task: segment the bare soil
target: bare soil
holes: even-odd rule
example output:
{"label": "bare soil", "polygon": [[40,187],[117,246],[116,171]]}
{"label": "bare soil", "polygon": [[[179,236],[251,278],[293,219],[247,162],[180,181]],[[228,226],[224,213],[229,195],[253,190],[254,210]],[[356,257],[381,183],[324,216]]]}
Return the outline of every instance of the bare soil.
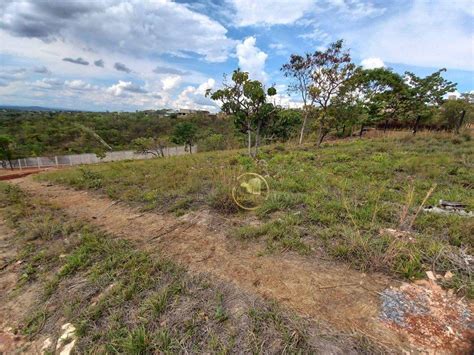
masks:
{"label": "bare soil", "polygon": [[[424,338],[422,342],[380,319],[381,300],[379,295],[389,287],[399,287],[400,283],[384,275],[372,273],[366,274],[351,269],[347,266],[312,257],[305,257],[291,253],[277,254],[267,254],[262,246],[254,242],[237,241],[221,232],[221,228],[213,229],[201,214],[189,215],[178,218],[174,216],[140,212],[120,203],[87,191],[77,191],[66,187],[36,182],[28,177],[11,181],[28,192],[50,201],[74,218],[85,220],[116,236],[133,241],[136,246],[149,252],[158,251],[183,265],[191,271],[209,273],[224,281],[230,282],[242,290],[273,300],[303,316],[327,322],[341,332],[354,332],[365,335],[374,341],[398,352],[419,349],[434,351]],[[457,352],[453,344],[442,344],[446,352]]]}

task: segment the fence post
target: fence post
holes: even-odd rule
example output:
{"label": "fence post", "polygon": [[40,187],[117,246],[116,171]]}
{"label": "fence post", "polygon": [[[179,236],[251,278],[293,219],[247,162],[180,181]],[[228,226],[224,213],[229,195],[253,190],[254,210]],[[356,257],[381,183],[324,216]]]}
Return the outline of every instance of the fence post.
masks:
{"label": "fence post", "polygon": [[58,166],[58,159],[56,155],[55,157],[55,162],[57,168]]}
{"label": "fence post", "polygon": [[21,160],[19,159],[18,158],[18,162],[20,170],[21,172],[22,169]]}
{"label": "fence post", "polygon": [[72,164],[73,166],[71,157],[69,154],[68,158],[70,167],[71,165],[72,167]]}
{"label": "fence post", "polygon": [[39,170],[41,167],[40,159],[41,158],[37,157],[37,164]]}

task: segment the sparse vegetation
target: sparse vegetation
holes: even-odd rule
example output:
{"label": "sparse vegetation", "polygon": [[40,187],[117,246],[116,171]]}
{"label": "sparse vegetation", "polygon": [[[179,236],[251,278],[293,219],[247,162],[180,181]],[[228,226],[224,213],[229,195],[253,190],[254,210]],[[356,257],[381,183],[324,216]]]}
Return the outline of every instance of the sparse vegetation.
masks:
{"label": "sparse vegetation", "polygon": [[[31,309],[16,331],[26,336],[32,341],[56,335],[64,319],[74,324],[78,341],[75,351],[79,353],[121,353],[132,354],[189,352],[224,353],[260,352],[268,344],[273,344],[265,353],[303,353],[323,351],[328,342],[336,344],[344,352],[359,347],[359,341],[346,336],[328,335],[328,330],[306,320],[288,316],[272,304],[267,304],[228,285],[206,278],[193,276],[157,253],[150,254],[141,251],[130,243],[99,232],[86,224],[70,221],[62,211],[38,199],[32,199],[17,188],[0,183],[0,215],[8,221],[12,228],[17,228],[15,239],[10,241],[21,251],[13,262],[20,261],[24,272],[31,268],[36,269],[36,277],[25,280],[16,285],[18,292],[9,292],[4,301],[15,303],[15,297],[37,285],[38,293]],[[232,305],[238,298],[239,312],[235,312]],[[324,338],[317,335],[322,331],[326,334]],[[309,329],[317,330],[310,334]]]}
{"label": "sparse vegetation", "polygon": [[[473,219],[452,215],[418,214],[411,228],[413,240],[393,237],[379,232],[385,228],[400,228],[400,217],[404,209],[411,219],[430,188],[438,185],[425,204],[434,205],[441,199],[460,201],[467,204],[470,210],[474,209],[472,161],[473,157],[472,143],[464,138],[455,144],[448,134],[423,134],[418,137],[402,134],[395,137],[337,142],[318,150],[305,146],[300,148],[264,147],[256,162],[239,152],[209,153],[149,162],[111,163],[90,167],[91,172],[102,181],[101,191],[112,198],[141,206],[145,209],[165,212],[178,206],[181,214],[201,208],[211,209],[221,213],[236,213],[242,219],[242,227],[235,229],[233,233],[236,237],[265,240],[270,251],[281,250],[295,250],[306,253],[322,250],[333,258],[345,261],[362,270],[378,270],[407,279],[422,277],[425,270],[433,268],[440,272],[452,270],[459,281],[456,290],[473,296],[474,287],[469,270],[455,263],[461,254],[473,255]],[[271,197],[254,213],[260,223],[250,227],[244,222],[249,215],[238,211],[229,194],[235,177],[244,171],[254,171],[266,176],[272,190]],[[44,180],[71,185],[77,188],[88,188],[92,184],[78,168],[39,176]],[[412,202],[407,206],[406,197],[413,188]]]}

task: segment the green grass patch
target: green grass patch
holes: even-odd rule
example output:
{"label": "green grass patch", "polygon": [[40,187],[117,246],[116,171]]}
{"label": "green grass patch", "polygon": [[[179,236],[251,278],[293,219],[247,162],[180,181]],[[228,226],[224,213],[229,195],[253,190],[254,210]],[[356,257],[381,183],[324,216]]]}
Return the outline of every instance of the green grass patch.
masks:
{"label": "green grass patch", "polygon": [[[440,199],[466,203],[469,210],[474,210],[473,168],[474,152],[472,141],[465,139],[453,140],[451,134],[421,134],[415,137],[407,136],[372,139],[358,139],[326,144],[320,150],[311,146],[295,147],[264,147],[255,162],[240,151],[217,152],[143,161],[110,163],[42,174],[39,179],[70,185],[80,189],[95,189],[111,197],[145,209],[182,214],[201,208],[209,209],[221,214],[234,214],[241,219],[243,225],[232,233],[245,239],[264,239],[270,250],[294,250],[307,253],[311,245],[318,246],[337,259],[346,261],[359,269],[381,271],[404,278],[415,278],[423,276],[424,271],[433,268],[440,273],[450,270],[463,280],[460,290],[474,296],[474,288],[468,270],[456,261],[463,255],[472,255],[474,243],[474,218],[465,218],[454,215],[436,215],[422,212],[412,221],[419,206],[432,186],[436,184],[436,188],[426,201],[426,205],[436,205]],[[267,177],[271,192],[269,197],[255,212],[242,212],[232,201],[231,190],[237,176],[244,172],[255,172]],[[410,225],[414,241],[401,241],[379,234],[382,228],[404,229]],[[256,227],[247,226],[246,219],[249,214],[258,217],[262,223]],[[412,193],[411,201],[407,205],[407,197]],[[406,218],[400,224],[400,218],[404,213]]]}

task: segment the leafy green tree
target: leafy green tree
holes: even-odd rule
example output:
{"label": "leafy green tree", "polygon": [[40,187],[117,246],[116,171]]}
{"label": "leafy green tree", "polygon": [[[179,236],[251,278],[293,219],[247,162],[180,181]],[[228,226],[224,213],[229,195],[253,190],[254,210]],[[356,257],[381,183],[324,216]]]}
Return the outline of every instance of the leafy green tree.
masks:
{"label": "leafy green tree", "polygon": [[352,61],[349,51],[344,49],[343,40],[339,40],[329,45],[325,51],[316,51],[312,56],[312,60],[314,65],[311,78],[312,80],[309,94],[320,109],[317,117],[318,135],[317,147],[319,147],[325,137],[336,124],[335,117],[329,114],[329,108],[332,100],[338,96],[342,88],[354,73],[356,66]]}
{"label": "leafy green tree", "polygon": [[408,86],[407,109],[408,117],[414,118],[413,134],[416,134],[421,118],[429,112],[431,107],[440,107],[445,101],[444,97],[447,93],[452,92],[456,89],[456,84],[443,78],[441,74],[447,70],[443,68],[423,78],[417,76],[410,72],[405,72],[405,79]]}
{"label": "leafy green tree", "polygon": [[458,133],[462,126],[470,121],[472,116],[474,113],[474,105],[470,103],[467,95],[465,95],[458,99],[452,100],[448,100],[441,106],[438,117],[439,117],[440,125],[444,128],[448,130],[454,130],[455,133]]}
{"label": "leafy green tree", "polygon": [[164,138],[159,138],[141,137],[133,140],[132,143],[134,147],[136,152],[140,154],[150,154],[156,157],[160,156],[165,157],[164,149],[166,148],[167,144],[167,140]]}
{"label": "leafy green tree", "polygon": [[190,122],[181,122],[176,125],[171,139],[172,142],[179,145],[183,144],[185,146],[185,150],[189,149],[190,155],[192,152],[192,147],[196,139],[197,131],[197,126]]}
{"label": "leafy green tree", "polygon": [[365,70],[358,68],[353,76],[348,82],[347,87],[355,102],[354,106],[358,106],[364,110],[365,114],[359,116],[360,132],[361,136],[365,126],[372,125],[384,120],[386,128],[389,121],[401,113],[405,107],[405,101],[408,95],[408,87],[400,75],[387,68],[378,68]]}
{"label": "leafy green tree", "polygon": [[[267,101],[268,97],[276,95],[276,88],[270,87],[266,92],[262,83],[257,80],[251,80],[248,73],[237,69],[232,73],[232,82],[229,84],[224,76],[223,88],[215,91],[208,90],[206,94],[214,100],[221,102],[221,110],[225,113],[233,116],[236,127],[243,133],[247,133],[247,143],[249,156],[256,156],[260,142],[260,137],[267,124],[270,117],[275,111],[275,107]],[[254,144],[252,141],[252,133],[255,137]],[[252,145],[255,149],[252,153]]]}
{"label": "leafy green tree", "polygon": [[305,112],[301,110],[297,109],[280,109],[275,111],[265,130],[265,134],[267,139],[271,141],[286,141],[298,134],[298,128],[302,123],[302,116],[304,116]]}
{"label": "leafy green tree", "polygon": [[[13,170],[12,160],[13,158],[14,141],[13,140],[10,136],[4,135],[0,135],[0,158],[3,162],[8,161],[9,164],[11,169]],[[6,167],[5,163],[3,167]]]}

